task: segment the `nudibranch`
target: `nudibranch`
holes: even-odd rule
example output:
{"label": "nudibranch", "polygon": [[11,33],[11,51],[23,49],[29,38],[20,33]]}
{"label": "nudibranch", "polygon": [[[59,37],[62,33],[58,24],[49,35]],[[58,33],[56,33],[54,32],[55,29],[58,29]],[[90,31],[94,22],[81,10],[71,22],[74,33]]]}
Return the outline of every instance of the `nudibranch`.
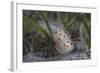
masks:
{"label": "nudibranch", "polygon": [[60,26],[56,24],[53,24],[55,25],[51,25],[53,26],[51,27],[53,31],[53,37],[56,44],[55,45],[56,50],[61,54],[63,54],[71,51],[72,49],[73,51],[74,45],[73,47],[73,43],[71,39],[71,38],[68,33],[65,33],[63,27]]}

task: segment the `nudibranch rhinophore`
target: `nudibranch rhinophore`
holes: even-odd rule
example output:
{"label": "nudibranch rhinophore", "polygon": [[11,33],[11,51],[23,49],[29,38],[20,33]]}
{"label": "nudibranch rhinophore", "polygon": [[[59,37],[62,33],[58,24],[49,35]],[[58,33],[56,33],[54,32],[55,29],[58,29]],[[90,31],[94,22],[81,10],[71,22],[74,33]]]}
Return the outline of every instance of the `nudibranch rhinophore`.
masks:
{"label": "nudibranch rhinophore", "polygon": [[63,54],[71,51],[71,49],[72,51],[74,47],[71,39],[68,33],[65,33],[62,27],[58,25],[55,24],[55,26],[54,24],[52,28],[53,32],[53,37],[56,44],[55,45],[56,50],[61,54]]}

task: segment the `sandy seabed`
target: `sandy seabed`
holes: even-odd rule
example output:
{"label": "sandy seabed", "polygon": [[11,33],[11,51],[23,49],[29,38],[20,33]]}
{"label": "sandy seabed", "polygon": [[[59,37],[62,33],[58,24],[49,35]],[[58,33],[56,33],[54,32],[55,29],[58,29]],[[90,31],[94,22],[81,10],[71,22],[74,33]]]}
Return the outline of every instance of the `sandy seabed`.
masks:
{"label": "sandy seabed", "polygon": [[52,52],[47,52],[47,50],[46,50],[43,52],[39,51],[41,52],[36,52],[30,53],[28,54],[23,57],[23,61],[24,63],[33,62],[37,62],[50,61],[58,61],[71,60],[84,60],[91,59],[91,50],[90,49],[86,49],[83,45],[84,44],[80,41],[74,41],[74,49],[71,51],[65,54],[58,54],[54,56],[50,56],[51,54],[50,53]]}

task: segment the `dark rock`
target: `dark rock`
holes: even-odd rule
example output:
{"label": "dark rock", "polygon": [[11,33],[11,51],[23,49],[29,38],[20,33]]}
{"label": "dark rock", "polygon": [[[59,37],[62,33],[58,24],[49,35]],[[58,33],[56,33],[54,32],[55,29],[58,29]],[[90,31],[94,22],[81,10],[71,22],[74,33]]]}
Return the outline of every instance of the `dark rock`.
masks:
{"label": "dark rock", "polygon": [[[85,44],[80,41],[74,41],[73,43],[75,47],[74,46],[74,50],[72,50],[72,51],[65,54],[58,54],[54,55],[52,52],[52,50],[48,49],[48,47],[41,50],[42,51],[35,52],[28,54],[23,57],[23,62],[26,62],[24,63],[29,62],[35,62],[48,61],[59,61],[63,60],[61,61],[66,60],[80,60],[91,59],[91,49],[87,49],[84,45]],[[57,53],[56,50],[55,53]]]}

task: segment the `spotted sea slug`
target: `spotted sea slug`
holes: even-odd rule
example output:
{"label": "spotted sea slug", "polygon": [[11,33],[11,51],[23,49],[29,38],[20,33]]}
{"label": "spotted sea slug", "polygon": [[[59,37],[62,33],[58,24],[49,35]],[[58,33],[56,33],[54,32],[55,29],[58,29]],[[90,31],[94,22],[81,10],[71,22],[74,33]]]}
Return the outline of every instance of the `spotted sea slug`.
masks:
{"label": "spotted sea slug", "polygon": [[56,25],[54,25],[51,27],[53,31],[53,37],[56,44],[55,45],[56,50],[61,54],[63,54],[71,51],[72,49],[73,51],[74,45],[73,47],[73,43],[68,33],[65,33],[62,27],[58,25],[54,24]]}

